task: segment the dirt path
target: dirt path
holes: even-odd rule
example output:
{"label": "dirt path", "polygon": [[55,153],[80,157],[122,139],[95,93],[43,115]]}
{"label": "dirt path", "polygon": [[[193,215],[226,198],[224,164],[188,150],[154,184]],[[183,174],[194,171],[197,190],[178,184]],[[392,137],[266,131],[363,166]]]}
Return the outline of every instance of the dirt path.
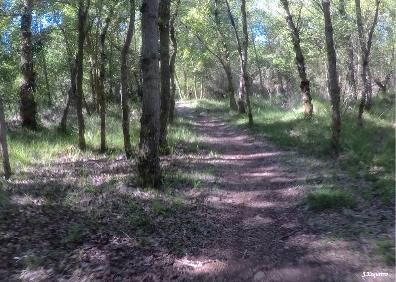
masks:
{"label": "dirt path", "polygon": [[[304,192],[304,183],[313,174],[304,168],[304,160],[296,160],[299,156],[291,152],[282,151],[265,141],[256,139],[245,130],[232,127],[222,118],[204,110],[191,108],[189,104],[179,104],[178,110],[180,116],[193,122],[194,126],[200,137],[199,142],[202,149],[194,156],[188,158],[188,163],[182,160],[177,165],[190,170],[205,172],[210,165],[216,180],[216,189],[210,189],[203,193],[203,204],[216,209],[218,213],[216,216],[224,229],[212,239],[216,242],[209,248],[201,249],[198,256],[186,256],[178,264],[180,271],[185,271],[185,277],[193,280],[228,281],[370,281],[370,277],[362,280],[363,271],[383,271],[371,264],[360,243],[332,237],[315,231],[308,219],[309,215],[301,203]],[[389,272],[389,277],[376,278],[372,281],[393,281],[393,274]],[[294,167],[289,165],[292,159],[302,166]],[[213,187],[214,183],[205,183]]]}
{"label": "dirt path", "polygon": [[[161,159],[166,193],[139,188],[136,175],[136,164],[121,155],[93,155],[89,158],[61,156],[54,161],[24,168],[8,182],[1,182],[0,197],[0,281],[213,281],[394,281],[394,271],[379,260],[372,238],[393,238],[394,214],[392,209],[385,209],[370,203],[357,209],[338,212],[329,211],[315,214],[305,209],[304,194],[315,183],[321,183],[330,171],[331,163],[323,164],[293,152],[281,150],[267,141],[256,138],[246,130],[232,127],[222,115],[186,104],[178,104],[178,114],[182,119],[177,129],[185,128],[196,133],[190,140],[177,139],[178,149],[175,154]],[[363,272],[388,273],[388,277],[362,278]]]}

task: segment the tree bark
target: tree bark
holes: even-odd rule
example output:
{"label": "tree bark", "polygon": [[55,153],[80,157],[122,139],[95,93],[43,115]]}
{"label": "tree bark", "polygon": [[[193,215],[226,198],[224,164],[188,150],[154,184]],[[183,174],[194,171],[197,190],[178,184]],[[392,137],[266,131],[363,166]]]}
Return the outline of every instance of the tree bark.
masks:
{"label": "tree bark", "polygon": [[244,84],[243,79],[243,68],[242,66],[243,62],[241,56],[242,58],[242,48],[239,37],[234,18],[232,14],[228,0],[226,0],[227,11],[230,22],[235,34],[236,39],[237,43],[238,52],[240,60],[240,79],[239,84],[238,99],[237,104],[239,113],[242,114],[246,113],[245,104],[245,89],[243,86]]}
{"label": "tree bark", "polygon": [[129,127],[129,107],[128,92],[129,94],[128,85],[128,68],[127,64],[130,45],[134,34],[135,16],[135,0],[129,0],[130,9],[130,13],[129,24],[125,41],[122,49],[121,56],[121,94],[122,116],[122,125],[124,141],[124,148],[127,159],[131,158],[132,154],[132,150],[131,145]]}
{"label": "tree bark", "polygon": [[2,98],[0,96],[0,134],[1,152],[1,156],[3,161],[3,165],[4,175],[7,180],[11,175],[11,168],[9,158],[8,148],[7,139],[7,130],[6,126],[4,110]]}
{"label": "tree bark", "polygon": [[38,128],[37,120],[37,106],[34,98],[35,86],[35,79],[33,59],[32,40],[31,23],[32,25],[32,12],[33,0],[24,0],[22,5],[21,26],[21,64],[22,80],[20,88],[20,114],[22,121],[22,126],[35,130]]}
{"label": "tree bark", "polygon": [[96,68],[97,70],[96,64],[97,66],[96,60],[97,56],[96,53],[96,49],[91,38],[92,36],[90,32],[88,35],[87,33],[87,40],[86,38],[88,52],[90,53],[89,64],[90,68],[89,72],[90,76],[91,96],[92,98],[93,110],[94,112],[98,112],[98,109],[97,104],[98,106],[97,97],[97,73]]}
{"label": "tree bark", "polygon": [[332,138],[331,140],[333,148],[337,154],[338,153],[340,145],[341,117],[340,116],[340,89],[338,79],[337,67],[336,62],[336,54],[334,44],[332,23],[330,9],[330,0],[322,0],[322,4],[324,16],[325,26],[325,37],[327,53],[328,67],[328,84],[332,107]]}
{"label": "tree bark", "polygon": [[161,174],[159,158],[159,139],[160,117],[160,89],[159,62],[158,49],[159,51],[158,36],[159,32],[158,27],[158,0],[143,0],[141,9],[142,15],[142,64],[141,62],[143,81],[143,87],[142,112],[139,151],[139,158],[138,165],[141,182],[144,187],[150,187],[159,188],[161,184]]}
{"label": "tree bark", "polygon": [[[348,90],[352,92],[352,96],[354,100],[357,100],[357,91],[355,74],[354,55],[353,39],[351,33],[347,32],[346,31],[345,39],[346,37],[347,45],[347,53],[348,57],[347,66],[347,73],[346,78],[348,86]],[[350,16],[347,14],[346,9],[346,5],[345,0],[340,0],[339,5],[339,10],[341,17],[346,21],[344,22],[349,23],[351,20]]]}
{"label": "tree bark", "polygon": [[71,49],[66,32],[65,32],[64,28],[61,28],[61,31],[64,38],[65,45],[67,52],[69,65],[70,75],[70,87],[67,93],[66,101],[66,105],[62,115],[61,121],[59,125],[59,129],[63,132],[66,132],[67,128],[67,120],[70,108],[71,105],[73,100],[75,100],[76,83],[75,84],[76,76],[76,60]]}
{"label": "tree bark", "polygon": [[354,53],[353,41],[352,36],[349,36],[348,43],[348,74],[347,78],[349,87],[352,91],[352,95],[354,100],[357,100],[357,89],[355,72]]}
{"label": "tree bark", "polygon": [[235,110],[235,111],[239,108],[235,99],[235,92],[233,82],[232,70],[231,66],[230,57],[230,53],[224,33],[223,34],[219,16],[218,1],[216,0],[215,1],[214,13],[217,32],[221,40],[222,45],[223,49],[223,54],[222,63],[224,70],[226,74],[228,84],[227,91],[229,99],[229,105],[231,110]]}
{"label": "tree bark", "polygon": [[264,81],[262,73],[262,69],[259,62],[259,59],[257,50],[255,40],[253,33],[254,32],[251,32],[252,36],[252,42],[253,48],[255,55],[256,62],[259,73],[260,93],[261,92],[262,95],[268,95],[268,92],[264,85]]}
{"label": "tree bark", "polygon": [[82,151],[86,149],[85,134],[85,125],[83,113],[83,89],[82,85],[83,81],[83,67],[84,47],[86,22],[87,20],[89,7],[90,5],[90,0],[88,0],[84,8],[84,0],[79,0],[78,17],[78,49],[76,57],[76,103],[77,117],[79,137],[79,147]]}
{"label": "tree bark", "polygon": [[101,140],[100,151],[105,153],[106,149],[106,97],[105,90],[106,70],[105,66],[107,57],[105,44],[107,32],[111,21],[113,12],[114,6],[110,8],[110,11],[107,17],[102,31],[100,34],[100,43],[99,47],[100,51],[100,59],[99,82],[99,88],[98,95],[99,93],[100,117],[100,128],[101,128],[100,132]]}
{"label": "tree bark", "polygon": [[160,135],[159,139],[160,145],[161,150],[166,154],[168,150],[167,146],[167,131],[170,108],[170,50],[170,10],[171,0],[160,0],[159,5],[159,21],[160,43],[160,59],[161,97],[161,102],[160,125]]}
{"label": "tree bark", "polygon": [[180,0],[177,0],[175,7],[175,11],[170,21],[170,39],[172,43],[172,53],[170,59],[170,69],[169,67],[170,75],[171,90],[170,97],[169,122],[172,123],[174,122],[175,107],[176,91],[176,76],[175,67],[177,52],[177,46],[178,48],[177,42],[175,26],[175,23],[177,16],[180,3]]}
{"label": "tree bark", "polygon": [[248,109],[249,126],[253,124],[253,118],[251,110],[250,99],[251,89],[250,80],[247,67],[248,51],[248,33],[247,28],[246,5],[246,1],[244,0],[241,1],[241,15],[243,35],[243,41],[241,42],[231,10],[228,0],[226,2],[227,10],[231,25],[234,31],[237,43],[238,51],[240,62],[240,84],[237,103],[238,105],[238,111],[242,114],[246,113],[246,105]]}
{"label": "tree bark", "polygon": [[368,77],[369,75],[369,59],[372,42],[372,38],[374,31],[376,25],[378,20],[379,5],[380,1],[376,0],[376,7],[373,22],[369,31],[368,35],[367,42],[366,41],[364,32],[362,16],[360,4],[360,0],[355,0],[356,20],[358,32],[359,41],[361,50],[361,62],[362,70],[361,75],[363,86],[363,90],[361,96],[361,100],[359,105],[358,120],[358,125],[361,126],[363,125],[363,114],[366,104],[367,96],[371,95],[370,91],[372,91],[371,82]]}
{"label": "tree bark", "polygon": [[75,59],[74,62],[70,67],[70,77],[71,85],[68,92],[66,107],[65,107],[59,127],[61,131],[66,132],[67,128],[67,119],[70,108],[71,105],[73,100],[75,101],[76,93],[76,78],[77,66],[77,62]]}
{"label": "tree bark", "polygon": [[290,32],[293,44],[295,55],[295,60],[300,79],[301,79],[300,88],[302,93],[304,106],[304,113],[306,117],[311,117],[313,113],[313,108],[312,99],[310,91],[310,82],[307,77],[305,59],[301,48],[300,41],[300,36],[299,31],[296,26],[294,22],[291,14],[289,8],[289,4],[287,0],[281,0],[284,9],[286,13],[286,21],[288,25]]}
{"label": "tree bark", "polygon": [[251,82],[250,77],[248,71],[248,42],[249,42],[247,22],[246,7],[246,0],[241,0],[241,9],[242,25],[243,35],[244,35],[242,43],[242,55],[241,57],[243,74],[242,75],[244,82],[245,83],[244,88],[246,92],[246,102],[248,111],[248,115],[249,125],[253,125],[253,119],[250,100],[250,97],[252,93],[251,88]]}
{"label": "tree bark", "polygon": [[47,60],[46,59],[45,49],[43,49],[42,59],[43,61],[43,69],[45,81],[46,88],[46,92],[48,100],[48,105],[51,106],[52,106],[52,98],[50,86],[48,74]]}
{"label": "tree bark", "polygon": [[367,67],[367,71],[368,89],[367,93],[366,102],[364,108],[366,111],[370,111],[372,104],[372,97],[373,93],[372,88],[372,78],[370,66]]}

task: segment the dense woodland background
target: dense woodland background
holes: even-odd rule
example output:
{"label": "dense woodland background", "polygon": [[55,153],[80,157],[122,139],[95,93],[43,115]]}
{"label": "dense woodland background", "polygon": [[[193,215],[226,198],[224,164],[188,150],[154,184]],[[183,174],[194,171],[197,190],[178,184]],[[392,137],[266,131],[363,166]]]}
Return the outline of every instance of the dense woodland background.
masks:
{"label": "dense woodland background", "polygon": [[[195,123],[188,120],[184,106],[188,105],[198,113],[219,116],[236,129],[245,129],[258,138],[264,138],[282,150],[292,150],[304,157],[327,163],[320,172],[316,189],[310,190],[306,199],[308,207],[315,211],[369,207],[376,215],[367,215],[372,222],[387,215],[382,227],[369,227],[382,233],[381,241],[376,243],[386,263],[394,264],[394,234],[391,230],[393,220],[395,157],[395,39],[396,2],[389,0],[306,0],[249,0],[72,0],[1,0],[0,5],[0,130],[5,180],[1,182],[0,207],[11,212],[12,195],[20,193],[23,182],[38,185],[56,173],[56,165],[83,164],[77,171],[76,182],[86,193],[95,195],[103,183],[110,186],[121,180],[133,187],[156,188],[167,193],[183,186],[199,187],[203,181],[189,179],[169,168],[169,159],[180,155],[197,153],[203,148],[212,154],[210,146],[203,145]],[[66,228],[66,241],[79,241],[86,227],[78,223]],[[89,168],[91,162],[111,168],[106,181]],[[153,226],[148,215],[132,222],[149,233]],[[308,181],[313,162],[306,161],[297,165]],[[166,217],[163,198],[151,206],[153,212]],[[123,160],[123,177],[117,178],[117,160]],[[8,223],[13,217],[0,216],[0,225]],[[136,205],[130,212],[143,212]],[[367,234],[379,236],[370,229]]]}

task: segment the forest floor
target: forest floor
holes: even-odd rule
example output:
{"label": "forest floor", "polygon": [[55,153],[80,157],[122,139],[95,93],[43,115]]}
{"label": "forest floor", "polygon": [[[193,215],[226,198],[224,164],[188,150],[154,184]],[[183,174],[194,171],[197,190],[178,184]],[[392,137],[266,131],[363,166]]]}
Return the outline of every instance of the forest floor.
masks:
{"label": "forest floor", "polygon": [[[20,172],[4,185],[0,198],[0,281],[394,281],[394,269],[383,261],[381,248],[388,252],[393,246],[386,245],[394,239],[394,209],[375,200],[368,202],[360,199],[354,208],[315,212],[307,208],[306,195],[311,189],[333,177],[349,184],[355,181],[341,171],[333,170],[335,161],[311,158],[294,151],[281,149],[269,141],[252,133],[249,129],[233,126],[225,115],[188,103],[179,103],[177,109],[179,117],[178,125],[192,131],[191,139],[178,143],[175,154],[161,158],[164,175],[164,192],[137,188],[135,165],[121,156],[100,156],[71,160],[65,157],[45,165],[31,166]],[[388,276],[362,278],[364,272],[381,273]],[[336,171],[336,177],[330,171]]]}

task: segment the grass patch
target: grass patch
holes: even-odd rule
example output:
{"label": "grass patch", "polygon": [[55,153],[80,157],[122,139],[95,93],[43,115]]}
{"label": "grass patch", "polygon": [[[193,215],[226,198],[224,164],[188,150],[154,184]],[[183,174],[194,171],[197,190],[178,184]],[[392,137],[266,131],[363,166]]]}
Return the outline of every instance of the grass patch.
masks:
{"label": "grass patch", "polygon": [[339,188],[320,188],[313,191],[308,194],[307,198],[307,202],[308,208],[314,211],[320,211],[328,209],[332,209],[351,208],[355,207],[356,203],[354,197],[351,193],[346,191]]}
{"label": "grass patch", "polygon": [[[342,119],[341,144],[342,150],[338,162],[340,169],[349,173],[352,178],[364,180],[368,185],[366,193],[380,199],[389,204],[393,204],[395,196],[394,182],[395,164],[395,149],[394,126],[395,121],[394,110],[394,103],[389,94],[383,94],[373,99],[373,106],[369,113],[364,113],[364,128],[357,127],[357,107],[353,107],[347,111],[343,112]],[[266,99],[252,98],[254,125],[251,129],[258,135],[267,138],[282,148],[295,150],[307,156],[326,160],[330,157],[332,152],[330,144],[331,130],[331,115],[330,102],[314,96],[314,116],[310,119],[304,118],[302,105],[298,104],[294,106],[282,107],[276,101],[272,104]],[[214,113],[229,111],[227,101],[201,100],[198,105]],[[229,116],[234,126],[247,127],[247,116],[233,113]]]}
{"label": "grass patch", "polygon": [[85,227],[80,224],[74,223],[70,225],[70,226],[65,237],[64,237],[62,241],[67,244],[72,243],[77,243],[81,242],[82,239],[85,232]]}
{"label": "grass patch", "polygon": [[386,240],[382,240],[377,242],[378,251],[381,256],[382,256],[383,260],[386,264],[390,266],[394,266],[395,264],[395,249],[394,244],[392,241]]}

